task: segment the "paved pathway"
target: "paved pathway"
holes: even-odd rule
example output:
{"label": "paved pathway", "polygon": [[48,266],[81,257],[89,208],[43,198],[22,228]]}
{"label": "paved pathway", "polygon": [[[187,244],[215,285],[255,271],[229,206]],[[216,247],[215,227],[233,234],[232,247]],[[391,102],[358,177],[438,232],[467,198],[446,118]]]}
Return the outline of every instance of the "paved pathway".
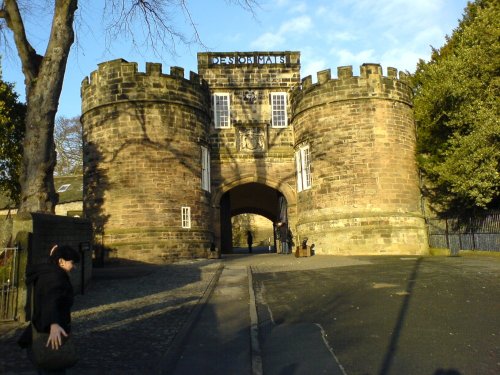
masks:
{"label": "paved pathway", "polygon": [[[238,374],[269,375],[326,373],[334,375],[357,374],[355,358],[346,347],[339,358],[353,370],[345,372],[335,354],[338,348],[333,345],[331,334],[326,335],[327,323],[317,324],[329,303],[323,303],[320,297],[341,292],[343,281],[353,280],[351,294],[356,295],[358,275],[363,281],[370,269],[379,270],[380,277],[372,290],[389,290],[393,285],[383,281],[391,277],[394,264],[384,268],[368,267],[378,262],[371,257],[349,257],[315,256],[308,258],[296,258],[291,255],[269,254],[262,249],[255,249],[250,257],[242,251],[219,260],[197,260],[162,266],[96,269],[96,278],[84,296],[77,296],[73,315],[75,331],[81,346],[81,361],[68,374],[89,375],[112,374]],[[0,328],[0,374],[19,375],[34,374],[22,351],[16,347],[15,340],[22,327],[2,324]],[[476,275],[478,280],[494,277],[498,280],[499,258],[486,259],[462,258],[455,278],[468,273]],[[447,280],[438,267],[428,276],[433,280]],[[303,319],[300,311],[310,311],[310,315],[319,314],[317,319]],[[493,332],[500,336],[498,320],[489,322]],[[491,352],[496,358],[491,359],[500,366],[498,344]],[[485,299],[484,303],[498,310],[498,303]],[[332,275],[336,275],[335,285],[324,282]],[[309,304],[297,303],[293,298],[301,298]],[[325,295],[316,295],[309,293],[316,289]],[[476,299],[487,296],[478,293]],[[314,303],[322,305],[319,310]]]}
{"label": "paved pathway", "polygon": [[230,265],[225,267],[211,296],[195,323],[192,331],[178,347],[178,352],[174,355],[170,364],[163,367],[163,375],[190,375],[195,374],[214,375],[229,374],[248,375],[252,374],[252,354],[250,348],[250,328],[248,276],[247,267]]}
{"label": "paved pathway", "polygon": [[[304,269],[313,269],[364,262],[346,258],[322,257],[298,258],[288,255],[269,254],[266,248],[255,248],[252,256],[248,256],[243,249],[220,260],[196,260],[161,266],[113,266],[95,270],[93,282],[84,295],[77,295],[72,315],[75,333],[81,354],[81,361],[67,373],[73,375],[97,375],[161,373],[175,365],[175,356],[183,349],[174,347],[184,342],[197,317],[202,311],[201,306],[206,304],[205,315],[220,311],[225,319],[230,319],[230,315],[249,315],[247,267],[251,266],[257,272],[272,271],[277,272]],[[0,324],[0,374],[11,375],[30,375],[35,373],[26,358],[24,351],[18,348],[16,340],[24,326],[17,324]],[[244,306],[239,305],[233,313],[227,312],[220,308],[219,301],[225,297],[216,295],[228,292],[233,286],[238,290],[240,300]],[[223,264],[226,270],[211,303],[206,303],[220,273]],[[250,361],[250,341],[242,356]],[[243,335],[235,339],[241,343]],[[252,368],[249,361],[245,368]],[[225,324],[226,329],[232,325]]]}
{"label": "paved pathway", "polygon": [[[68,372],[69,375],[148,374],[157,373],[160,360],[170,347],[175,337],[182,329],[191,313],[205,293],[221,264],[221,260],[193,260],[165,266],[131,267],[116,267],[95,269],[97,277],[83,296],[77,295],[73,311],[73,325],[81,353],[81,358],[78,364]],[[0,326],[0,374],[13,375],[35,374],[23,351],[14,342],[22,330],[19,325],[4,324]]]}

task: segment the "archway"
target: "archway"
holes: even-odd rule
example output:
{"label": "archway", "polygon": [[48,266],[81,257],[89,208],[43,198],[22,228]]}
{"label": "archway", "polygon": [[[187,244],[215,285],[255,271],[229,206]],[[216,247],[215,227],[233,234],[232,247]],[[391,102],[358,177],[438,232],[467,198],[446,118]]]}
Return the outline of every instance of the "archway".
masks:
{"label": "archway", "polygon": [[232,237],[233,239],[231,217],[242,214],[256,214],[264,217],[274,223],[280,219],[280,215],[283,211],[283,202],[285,202],[285,211],[287,200],[281,192],[264,184],[256,182],[249,182],[234,187],[222,194],[220,201],[220,241],[222,253],[231,253],[233,248]]}

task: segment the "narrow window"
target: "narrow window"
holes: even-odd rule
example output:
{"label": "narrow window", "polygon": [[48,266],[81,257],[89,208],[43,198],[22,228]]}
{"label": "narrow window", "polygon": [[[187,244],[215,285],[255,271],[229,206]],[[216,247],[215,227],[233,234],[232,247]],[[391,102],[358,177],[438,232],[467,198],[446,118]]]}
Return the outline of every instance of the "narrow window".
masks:
{"label": "narrow window", "polygon": [[307,189],[311,188],[310,158],[310,152],[308,144],[307,146],[303,146],[299,148],[296,152],[296,160],[297,182],[297,188],[299,192]]}
{"label": "narrow window", "polygon": [[191,224],[190,207],[182,207],[181,210],[181,214],[182,228],[186,228],[187,229],[191,228]]}
{"label": "narrow window", "polygon": [[272,127],[277,128],[285,128],[287,125],[287,115],[286,111],[287,93],[271,93],[272,120]]}
{"label": "narrow window", "polygon": [[214,116],[215,128],[230,128],[230,105],[229,94],[223,93],[214,94]]}
{"label": "narrow window", "polygon": [[201,149],[201,154],[202,176],[201,181],[202,189],[209,192],[210,192],[210,155],[207,147],[202,146]]}
{"label": "narrow window", "polygon": [[295,154],[296,167],[296,171],[297,177],[296,175],[297,183],[297,191],[300,192],[303,190],[302,177],[302,164],[301,159],[300,148]]}

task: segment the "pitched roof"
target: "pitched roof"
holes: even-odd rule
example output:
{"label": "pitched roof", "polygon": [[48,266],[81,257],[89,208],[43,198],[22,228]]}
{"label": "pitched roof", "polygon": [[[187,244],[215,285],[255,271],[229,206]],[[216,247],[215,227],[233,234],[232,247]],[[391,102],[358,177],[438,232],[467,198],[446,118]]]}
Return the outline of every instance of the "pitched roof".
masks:
{"label": "pitched roof", "polygon": [[[72,175],[68,176],[54,176],[54,183],[56,192],[59,194],[59,204],[80,201],[83,199],[83,177],[80,175]],[[15,204],[4,193],[0,192],[0,209],[15,208]]]}
{"label": "pitched roof", "polygon": [[83,197],[83,177],[80,175],[72,175],[68,176],[54,176],[54,183],[56,192],[59,194],[59,203],[66,203],[78,201],[82,201]]}

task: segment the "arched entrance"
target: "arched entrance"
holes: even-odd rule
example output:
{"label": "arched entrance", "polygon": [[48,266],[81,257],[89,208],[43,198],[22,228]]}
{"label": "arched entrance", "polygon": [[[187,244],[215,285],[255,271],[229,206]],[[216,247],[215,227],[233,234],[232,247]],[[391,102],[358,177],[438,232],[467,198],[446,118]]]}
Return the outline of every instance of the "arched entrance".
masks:
{"label": "arched entrance", "polygon": [[282,192],[276,189],[261,183],[255,182],[250,182],[235,186],[221,195],[220,202],[220,246],[222,253],[231,253],[233,248],[232,238],[233,238],[231,218],[234,216],[246,213],[260,215],[275,223],[284,217],[283,215],[287,215],[287,200]]}

